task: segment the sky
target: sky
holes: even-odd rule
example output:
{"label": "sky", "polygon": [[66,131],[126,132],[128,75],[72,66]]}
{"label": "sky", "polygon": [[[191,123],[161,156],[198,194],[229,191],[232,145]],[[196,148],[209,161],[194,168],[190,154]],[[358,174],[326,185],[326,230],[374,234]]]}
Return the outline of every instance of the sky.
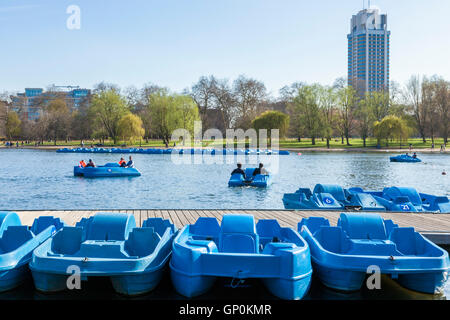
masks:
{"label": "sky", "polygon": [[[148,82],[179,91],[192,86],[201,76],[212,74],[220,78],[234,79],[241,74],[264,82],[269,92],[276,96],[280,88],[298,81],[313,83],[332,84],[336,78],[347,76],[347,36],[349,32],[351,16],[363,8],[363,0],[106,0],[0,0],[0,91],[22,91],[26,87],[46,87],[50,85],[76,85],[89,88],[102,81],[114,83],[124,88],[130,86],[140,87]],[[450,0],[372,0],[372,4],[388,15],[388,27],[391,32],[391,79],[403,84],[413,74],[433,75],[437,73],[450,81]],[[80,7],[80,29],[69,29],[66,24],[71,15],[66,12],[70,4]]]}

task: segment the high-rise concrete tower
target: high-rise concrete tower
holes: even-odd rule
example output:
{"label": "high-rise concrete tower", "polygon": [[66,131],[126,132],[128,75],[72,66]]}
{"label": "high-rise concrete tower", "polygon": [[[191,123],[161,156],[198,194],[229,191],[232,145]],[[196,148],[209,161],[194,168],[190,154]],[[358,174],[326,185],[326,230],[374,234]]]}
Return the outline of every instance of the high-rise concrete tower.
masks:
{"label": "high-rise concrete tower", "polygon": [[350,33],[348,36],[348,84],[354,87],[361,96],[368,92],[389,90],[389,73],[390,41],[390,31],[387,30],[387,14],[380,14],[378,9],[372,7],[369,9],[364,9],[352,17]]}

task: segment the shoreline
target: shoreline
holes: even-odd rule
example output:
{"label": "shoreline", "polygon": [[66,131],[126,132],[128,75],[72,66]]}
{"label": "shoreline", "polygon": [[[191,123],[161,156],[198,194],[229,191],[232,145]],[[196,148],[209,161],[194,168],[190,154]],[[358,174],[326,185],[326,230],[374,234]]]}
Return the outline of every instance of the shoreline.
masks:
{"label": "shoreline", "polygon": [[[321,147],[301,148],[280,147],[279,150],[287,151],[295,153],[302,152],[308,153],[308,152],[331,153],[410,153],[414,152],[418,153],[437,154],[449,154],[450,152],[448,150],[441,152],[440,149],[422,148],[424,149],[416,148],[412,148],[410,151],[409,148],[404,148],[400,149],[398,148],[388,149],[384,148],[378,149],[372,147],[362,148],[331,148],[329,149]],[[14,149],[18,150],[25,149],[36,150],[55,151],[62,148],[78,148],[81,146],[60,146],[26,146],[12,147],[0,146],[0,150],[5,149]],[[128,147],[101,147],[106,149],[115,148],[131,148],[154,149],[170,149],[172,148],[158,147],[139,147],[132,146]],[[208,147],[202,147],[201,149],[209,149]],[[197,147],[196,146],[196,150],[201,148]],[[218,149],[217,147],[212,149]]]}

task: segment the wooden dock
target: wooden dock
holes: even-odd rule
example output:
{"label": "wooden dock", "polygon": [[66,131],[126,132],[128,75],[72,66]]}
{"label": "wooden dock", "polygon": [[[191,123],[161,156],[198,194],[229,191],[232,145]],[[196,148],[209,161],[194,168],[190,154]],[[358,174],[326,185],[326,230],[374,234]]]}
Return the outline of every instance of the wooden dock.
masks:
{"label": "wooden dock", "polygon": [[[100,211],[107,212],[124,212],[134,214],[137,225],[141,225],[144,220],[151,217],[161,217],[165,219],[169,219],[179,228],[187,224],[193,224],[200,217],[214,217],[221,221],[223,214],[236,214],[241,213],[254,215],[257,220],[262,219],[277,219],[281,226],[297,228],[297,224],[303,218],[315,216],[328,218],[333,226],[336,224],[340,214],[340,211],[301,211],[279,210],[94,210],[90,211],[16,211],[19,215],[23,224],[31,225],[35,218],[41,216],[54,216],[63,219],[67,224],[72,225],[84,218],[88,217]],[[438,244],[445,245],[450,245],[450,214],[401,213],[393,212],[382,212],[381,215],[384,219],[391,219],[401,227],[414,227],[419,232]]]}

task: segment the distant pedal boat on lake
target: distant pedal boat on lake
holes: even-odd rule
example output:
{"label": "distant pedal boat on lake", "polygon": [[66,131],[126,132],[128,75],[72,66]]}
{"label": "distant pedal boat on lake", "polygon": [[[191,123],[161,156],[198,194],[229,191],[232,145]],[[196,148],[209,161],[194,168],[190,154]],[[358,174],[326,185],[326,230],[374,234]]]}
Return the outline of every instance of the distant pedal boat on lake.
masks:
{"label": "distant pedal boat on lake", "polygon": [[74,166],[74,176],[82,176],[88,178],[111,177],[134,177],[141,176],[141,173],[135,168],[130,168],[122,167],[117,163],[108,163],[103,166],[91,167],[86,167]]}
{"label": "distant pedal boat on lake", "polygon": [[415,158],[411,156],[407,155],[397,155],[399,156],[394,156],[390,157],[390,162],[395,162],[412,163],[417,163],[422,162],[422,160],[418,158]]}
{"label": "distant pedal boat on lake", "polygon": [[159,218],[149,218],[144,221],[141,228],[137,227],[133,214],[117,213],[97,213],[88,219],[84,218],[73,227],[65,227],[55,234],[54,238],[47,240],[34,252],[30,265],[36,289],[45,292],[52,292],[61,291],[67,288],[66,282],[68,277],[73,274],[73,267],[79,268],[81,280],[86,280],[90,277],[101,276],[110,278],[114,288],[118,293],[129,295],[141,294],[152,290],[159,282],[170,256],[172,242],[176,229],[170,221]]}
{"label": "distant pedal boat on lake", "polygon": [[252,215],[224,215],[220,226],[216,218],[209,217],[200,217],[195,224],[185,226],[175,238],[173,243],[172,258],[170,263],[172,282],[177,292],[186,297],[194,297],[205,293],[211,288],[217,277],[230,278],[231,286],[237,286],[243,279],[254,278],[261,279],[272,294],[282,299],[294,300],[303,298],[310,286],[312,272],[309,249],[308,245],[298,233],[290,228],[281,228],[276,220],[259,220],[257,225]]}
{"label": "distant pedal boat on lake", "polygon": [[330,226],[328,219],[317,217],[304,218],[298,225],[298,231],[309,244],[314,272],[325,285],[331,288],[346,291],[355,291],[361,289],[367,276],[369,266],[378,266],[380,273],[389,275],[403,286],[409,289],[430,294],[440,293],[443,289],[447,280],[450,269],[450,263],[448,253],[421,235],[412,228],[400,228],[390,220],[383,220],[380,215],[373,213],[342,213],[336,226]]}
{"label": "distant pedal boat on lake", "polygon": [[246,178],[245,180],[242,174],[233,174],[230,178],[228,184],[229,187],[238,187],[249,186],[261,188],[265,188],[269,186],[271,182],[272,178],[270,174],[258,174],[253,177],[253,173],[256,168],[246,168],[245,173]]}
{"label": "distant pedal boat on lake", "polygon": [[13,212],[0,212],[0,292],[6,291],[15,288],[30,277],[28,265],[31,259],[33,250],[55,234],[57,230],[63,227],[64,223],[58,218],[43,216],[35,219],[31,227],[22,224],[18,215]]}

